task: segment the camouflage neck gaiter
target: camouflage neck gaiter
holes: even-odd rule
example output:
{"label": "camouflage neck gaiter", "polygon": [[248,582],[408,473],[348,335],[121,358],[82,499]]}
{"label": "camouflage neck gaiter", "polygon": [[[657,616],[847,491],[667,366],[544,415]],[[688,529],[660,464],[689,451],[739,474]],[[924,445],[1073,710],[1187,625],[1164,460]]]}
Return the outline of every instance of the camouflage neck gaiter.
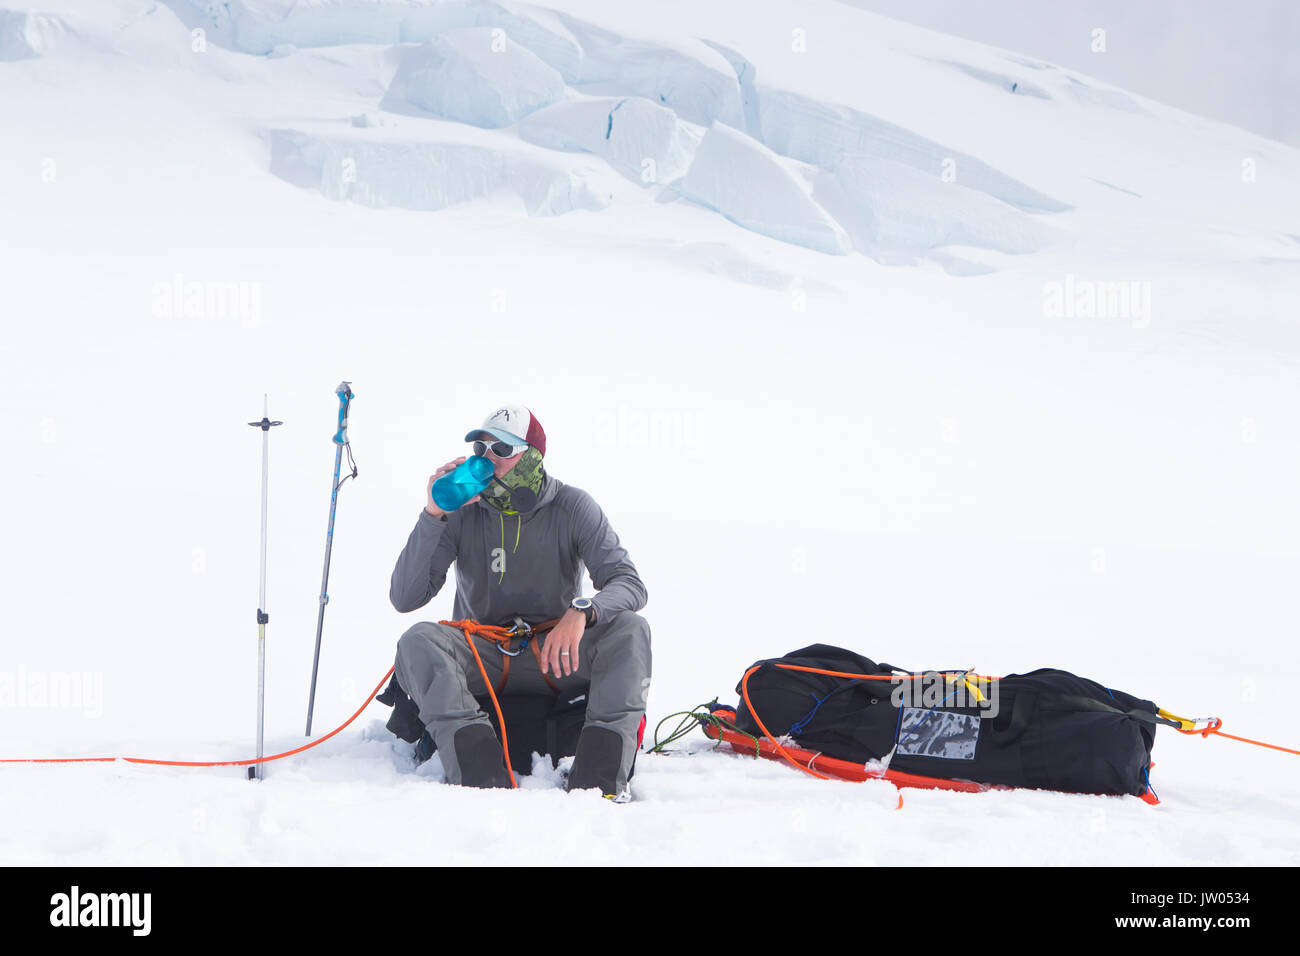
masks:
{"label": "camouflage neck gaiter", "polygon": [[536,448],[528,447],[515,467],[502,478],[493,480],[481,494],[482,500],[504,514],[526,513],[536,506],[540,494],[545,473],[541,455]]}

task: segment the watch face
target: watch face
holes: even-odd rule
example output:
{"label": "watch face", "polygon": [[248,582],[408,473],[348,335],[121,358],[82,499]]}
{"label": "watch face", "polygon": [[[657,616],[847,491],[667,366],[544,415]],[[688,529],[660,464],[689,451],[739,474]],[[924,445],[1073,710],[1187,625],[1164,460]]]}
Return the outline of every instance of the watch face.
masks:
{"label": "watch face", "polygon": [[590,598],[580,597],[573,599],[570,605],[580,610],[585,610],[593,605]]}

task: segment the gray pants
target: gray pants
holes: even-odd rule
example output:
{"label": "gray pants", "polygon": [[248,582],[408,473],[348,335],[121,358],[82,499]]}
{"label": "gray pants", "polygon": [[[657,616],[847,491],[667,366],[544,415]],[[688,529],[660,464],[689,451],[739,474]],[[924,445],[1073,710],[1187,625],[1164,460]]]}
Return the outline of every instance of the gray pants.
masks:
{"label": "gray pants", "polygon": [[[651,674],[650,628],[647,621],[635,612],[623,611],[609,615],[585,630],[578,649],[579,669],[566,677],[550,677],[560,692],[574,698],[585,691],[588,696],[585,727],[606,727],[622,737],[623,753],[618,780],[619,789],[625,788],[637,749],[637,734],[645,709]],[[419,709],[419,717],[434,739],[449,784],[461,783],[453,742],[456,732],[475,722],[491,724],[473,696],[488,693],[464,632],[453,626],[421,621],[407,630],[398,641],[396,657],[397,680]],[[530,648],[513,658],[504,694],[551,693]],[[502,653],[493,641],[472,637],[489,679],[495,684],[502,671]],[[544,647],[545,635],[537,639]]]}

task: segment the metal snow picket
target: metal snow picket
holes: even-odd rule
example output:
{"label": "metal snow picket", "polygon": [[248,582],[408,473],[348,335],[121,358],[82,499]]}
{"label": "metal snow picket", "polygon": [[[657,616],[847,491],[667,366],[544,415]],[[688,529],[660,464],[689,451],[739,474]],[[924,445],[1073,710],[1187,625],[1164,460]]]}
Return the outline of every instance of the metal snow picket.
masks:
{"label": "metal snow picket", "polygon": [[257,762],[248,769],[249,779],[261,779],[263,775],[261,762],[263,754],[265,664],[265,631],[269,618],[265,611],[266,599],[267,504],[269,447],[269,432],[271,427],[283,424],[282,421],[270,421],[268,397],[264,393],[264,415],[262,421],[248,422],[250,426],[260,428],[263,432],[261,524],[261,548],[257,618],[258,627]]}

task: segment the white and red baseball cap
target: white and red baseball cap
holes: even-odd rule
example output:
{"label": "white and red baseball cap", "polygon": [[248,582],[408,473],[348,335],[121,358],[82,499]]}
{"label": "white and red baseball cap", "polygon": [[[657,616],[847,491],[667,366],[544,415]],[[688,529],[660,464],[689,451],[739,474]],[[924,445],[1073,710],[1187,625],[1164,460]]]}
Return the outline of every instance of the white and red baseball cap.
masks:
{"label": "white and red baseball cap", "polygon": [[465,437],[465,441],[481,439],[487,436],[516,445],[527,444],[537,449],[541,455],[545,456],[546,438],[543,428],[530,410],[523,406],[504,406],[498,408],[490,414],[479,428],[470,431]]}

